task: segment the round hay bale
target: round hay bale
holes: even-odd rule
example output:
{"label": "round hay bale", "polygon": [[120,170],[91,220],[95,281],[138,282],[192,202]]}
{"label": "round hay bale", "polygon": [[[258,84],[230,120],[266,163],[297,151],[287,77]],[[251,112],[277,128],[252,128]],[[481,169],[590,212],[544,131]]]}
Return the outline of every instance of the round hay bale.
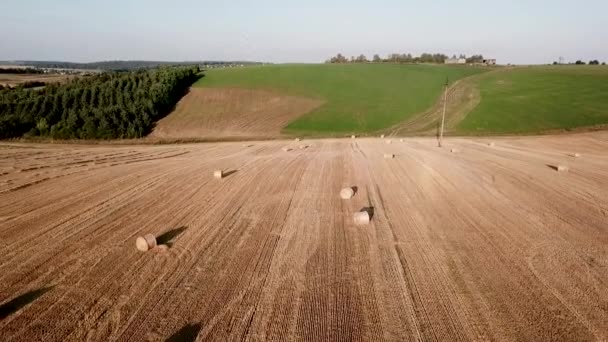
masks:
{"label": "round hay bale", "polygon": [[366,211],[362,211],[355,213],[353,216],[354,223],[357,225],[365,225],[369,224],[370,220],[370,217],[368,212]]}
{"label": "round hay bale", "polygon": [[285,147],[281,149],[285,152],[293,151],[292,150],[292,149],[287,147]]}
{"label": "round hay bale", "polygon": [[565,165],[557,165],[556,171],[557,170],[559,172],[567,172],[569,171],[569,167]]}
{"label": "round hay bale", "polygon": [[459,153],[459,150],[455,148],[453,148],[449,151],[451,151],[451,153]]}
{"label": "round hay bale", "polygon": [[214,177],[217,179],[222,179],[223,177],[223,171],[221,170],[218,170],[214,171]]}
{"label": "round hay bale", "polygon": [[347,187],[349,188],[343,188],[340,192],[340,197],[345,200],[350,199],[355,195],[354,191],[352,187]]}
{"label": "round hay bale", "polygon": [[393,154],[384,154],[384,158],[387,159],[391,159],[395,158],[395,155]]}
{"label": "round hay bale", "polygon": [[150,249],[155,247],[157,246],[157,242],[155,236],[152,234],[146,234],[144,237],[144,238],[147,242],[148,245]]}
{"label": "round hay bale", "polygon": [[150,234],[146,234],[145,236],[141,237],[141,236],[136,239],[136,248],[141,251],[145,252],[155,247],[156,247],[156,239],[154,235]]}
{"label": "round hay bale", "polygon": [[386,144],[392,144],[392,140],[386,140]]}
{"label": "round hay bale", "polygon": [[351,135],[351,139],[355,139],[357,137],[355,135]]}
{"label": "round hay bale", "polygon": [[148,251],[149,247],[147,242],[144,238],[144,237],[139,236],[141,237],[137,237],[136,242],[136,248],[141,251],[144,252]]}
{"label": "round hay bale", "polygon": [[308,147],[308,145],[301,145],[300,144],[299,149],[307,149]]}
{"label": "round hay bale", "polygon": [[400,142],[404,142],[404,139],[400,139]]}
{"label": "round hay bale", "polygon": [[295,141],[298,142],[300,141],[300,138],[296,138]]}
{"label": "round hay bale", "polygon": [[380,137],[382,138],[380,139],[384,139],[385,137],[385,136],[383,133]]}
{"label": "round hay bale", "polygon": [[491,147],[495,147],[495,143],[493,142],[491,142],[487,144],[489,145],[487,146]]}
{"label": "round hay bale", "polygon": [[573,157],[577,158],[581,156],[582,155],[578,153],[574,153],[573,156]]}

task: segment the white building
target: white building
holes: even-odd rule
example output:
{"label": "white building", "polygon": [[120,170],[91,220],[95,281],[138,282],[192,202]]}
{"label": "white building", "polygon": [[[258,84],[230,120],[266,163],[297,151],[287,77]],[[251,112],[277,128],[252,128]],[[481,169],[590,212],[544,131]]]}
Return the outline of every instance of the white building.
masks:
{"label": "white building", "polygon": [[449,58],[445,60],[445,64],[466,64],[466,59],[462,58]]}

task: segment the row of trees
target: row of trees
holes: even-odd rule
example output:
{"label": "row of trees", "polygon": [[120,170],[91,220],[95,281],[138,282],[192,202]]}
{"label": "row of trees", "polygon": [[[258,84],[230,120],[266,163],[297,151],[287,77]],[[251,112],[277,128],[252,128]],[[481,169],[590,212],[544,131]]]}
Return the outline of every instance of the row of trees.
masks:
{"label": "row of trees", "polygon": [[42,81],[26,81],[16,86],[4,85],[0,84],[0,90],[7,89],[15,89],[22,88],[26,89],[33,88],[42,87],[46,85],[46,83]]}
{"label": "row of trees", "polygon": [[42,74],[43,72],[42,70],[28,67],[29,68],[0,68],[0,74]]}
{"label": "row of trees", "polygon": [[41,90],[20,88],[0,90],[0,139],[24,136],[48,136],[59,139],[92,139],[137,138],[149,134],[155,121],[166,115],[186,92],[190,85],[198,78],[199,68],[195,66],[166,68],[119,73],[105,73],[85,78],[75,79],[65,84],[50,84]]}
{"label": "row of trees", "polygon": [[[598,65],[600,64],[598,60],[592,60],[587,64],[591,65]],[[575,64],[580,65],[585,65],[586,63],[583,61],[579,60],[575,62]],[[607,64],[604,61],[603,65]]]}
{"label": "row of trees", "polygon": [[[143,69],[152,69],[160,67],[206,66],[211,67],[246,65],[254,65],[263,64],[258,62],[238,61],[189,61],[177,62],[155,61],[143,61],[131,60],[129,61],[117,60],[115,61],[106,61],[86,63],[79,63],[56,61],[22,61],[14,62],[10,65],[21,66],[29,66],[40,69],[67,69],[90,70],[117,71],[131,71]],[[4,64],[8,62],[1,62]]]}
{"label": "row of trees", "polygon": [[[567,63],[569,64],[582,65],[586,65],[587,63],[583,61],[582,60],[578,60],[574,63]],[[592,60],[588,62],[589,65],[600,65],[600,62],[597,60]],[[559,62],[555,61],[554,60],[553,65],[560,65],[563,63],[557,63]],[[606,65],[606,62],[602,62],[601,65]]]}
{"label": "row of trees", "polygon": [[[390,54],[385,58],[381,57],[376,53],[370,61],[365,55],[362,54],[357,57],[353,56],[348,58],[339,53],[336,55],[325,62],[328,63],[367,63],[371,62],[376,63],[432,63],[443,64],[449,58],[446,54],[437,53],[433,54],[429,53],[424,53],[419,56],[414,56],[409,53],[400,54],[396,53]],[[452,58],[459,58],[466,59],[466,63],[482,63],[484,59],[482,55],[475,55],[468,57],[461,55],[458,57],[454,54]]]}

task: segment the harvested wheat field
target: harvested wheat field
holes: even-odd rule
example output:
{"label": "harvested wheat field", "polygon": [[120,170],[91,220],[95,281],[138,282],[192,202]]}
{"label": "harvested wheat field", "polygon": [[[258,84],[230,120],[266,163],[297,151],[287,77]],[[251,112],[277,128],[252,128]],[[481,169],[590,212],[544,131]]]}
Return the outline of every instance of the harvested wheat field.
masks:
{"label": "harvested wheat field", "polygon": [[[608,337],[608,132],[576,135],[493,139],[493,148],[483,139],[448,139],[440,150],[433,139],[413,138],[387,145],[382,139],[318,140],[298,143],[282,141],[151,146],[0,145],[0,334],[2,341],[153,341],[172,340],[445,341],[606,341]],[[135,248],[136,238],[154,233],[158,246],[144,253]],[[374,212],[368,225],[355,225],[352,215],[364,208]],[[352,199],[341,199],[340,190],[346,187],[357,187]],[[214,179],[214,170],[224,170],[224,179]],[[556,172],[556,165],[567,165],[569,172]],[[303,143],[311,145],[305,150],[296,146]],[[394,159],[383,159],[387,153],[396,155]]]}
{"label": "harvested wheat field", "polygon": [[282,128],[302,115],[322,105],[324,101],[303,97],[280,95],[270,91],[262,90],[231,88],[191,88],[189,93],[178,103],[175,110],[168,116],[160,120],[150,137],[154,139],[182,139],[243,137],[252,138],[264,138],[280,136]]}

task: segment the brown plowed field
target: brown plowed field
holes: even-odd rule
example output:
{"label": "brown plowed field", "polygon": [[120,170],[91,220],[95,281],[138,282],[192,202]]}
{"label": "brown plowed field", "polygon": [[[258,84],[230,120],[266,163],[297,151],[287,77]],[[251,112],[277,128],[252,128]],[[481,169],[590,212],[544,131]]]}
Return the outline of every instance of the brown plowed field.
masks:
{"label": "brown plowed field", "polygon": [[190,92],[179,102],[173,112],[159,121],[150,137],[154,139],[194,139],[238,137],[259,138],[277,137],[281,135],[281,129],[289,123],[304,114],[322,105],[324,101],[307,98],[277,94],[273,92],[262,90],[230,88],[191,88]]}
{"label": "brown plowed field", "polygon": [[[293,142],[278,141],[159,146],[104,146],[0,145],[0,341],[126,341],[191,340],[426,341],[607,341],[608,330],[608,132],[554,137],[495,139],[495,148],[482,139],[448,139],[446,148],[438,149],[432,139],[418,138],[387,144],[379,139],[301,141],[314,146],[302,150]],[[166,251],[139,252],[135,247],[136,236],[151,232],[171,247]],[[372,222],[366,226],[354,226],[351,214],[365,207],[374,207]],[[352,200],[341,200],[337,194],[344,186],[359,187]],[[236,171],[221,181],[213,178],[214,169]],[[559,173],[549,166],[568,164],[570,172]],[[383,153],[395,153],[396,159],[383,159]],[[457,147],[461,153],[450,153],[449,147]],[[567,155],[575,152],[583,154],[577,159]],[[283,153],[285,145],[295,149]]]}
{"label": "brown plowed field", "polygon": [[38,81],[48,83],[61,83],[66,82],[71,79],[75,77],[71,75],[47,74],[0,74],[0,85],[13,87],[27,82]]}

